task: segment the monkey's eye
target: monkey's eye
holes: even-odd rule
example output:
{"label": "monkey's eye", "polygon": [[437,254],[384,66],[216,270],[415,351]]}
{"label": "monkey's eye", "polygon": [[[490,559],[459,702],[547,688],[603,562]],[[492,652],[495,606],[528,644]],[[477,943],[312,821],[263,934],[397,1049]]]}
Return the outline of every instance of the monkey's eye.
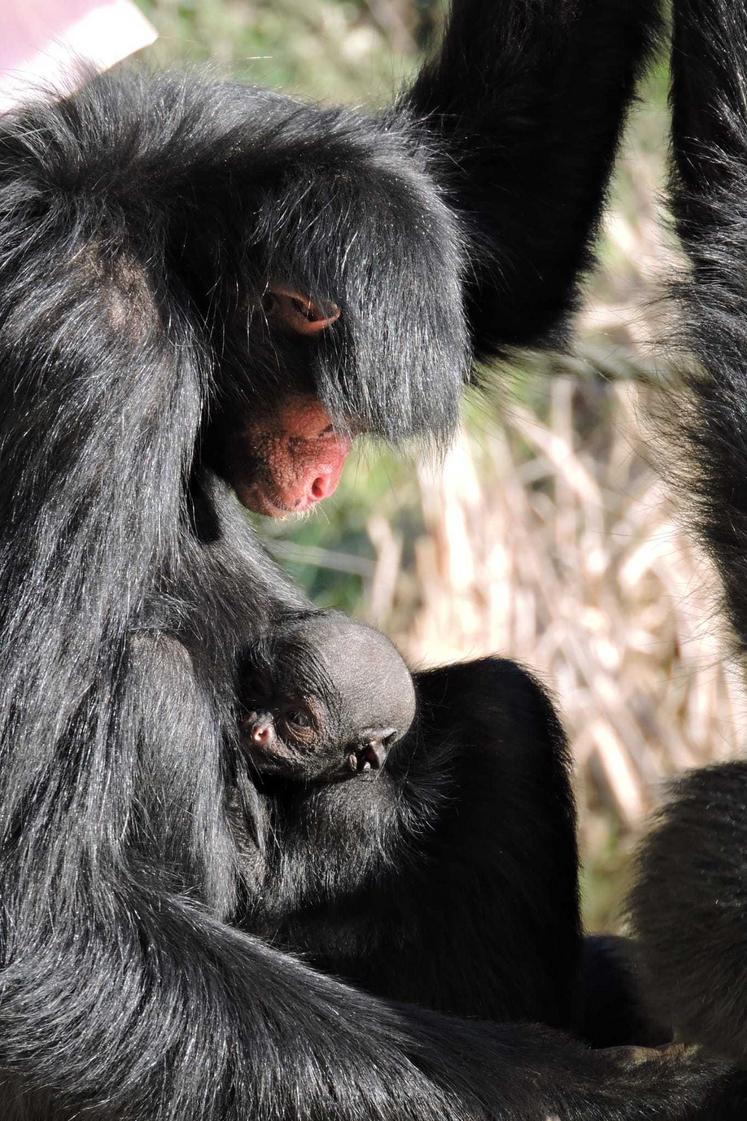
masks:
{"label": "monkey's eye", "polygon": [[276,307],[278,303],[277,298],[273,292],[267,289],[261,297],[261,306],[265,315],[270,315]]}
{"label": "monkey's eye", "polygon": [[301,708],[295,708],[288,711],[284,714],[285,720],[289,725],[302,728],[308,728],[312,726],[312,719],[308,710]]}
{"label": "monkey's eye", "polygon": [[282,727],[281,736],[300,747],[311,747],[317,739],[319,732],[313,710],[308,705],[296,703],[286,706],[279,715],[279,721]]}

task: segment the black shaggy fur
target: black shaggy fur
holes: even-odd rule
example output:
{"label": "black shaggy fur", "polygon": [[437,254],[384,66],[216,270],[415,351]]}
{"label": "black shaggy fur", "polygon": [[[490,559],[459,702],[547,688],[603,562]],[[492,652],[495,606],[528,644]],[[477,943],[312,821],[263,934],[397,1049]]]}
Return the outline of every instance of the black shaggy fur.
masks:
{"label": "black shaggy fur", "polygon": [[[244,823],[240,798],[234,816],[241,841],[246,897],[242,926],[277,945],[300,953],[315,966],[379,995],[444,1011],[499,1021],[525,1021],[569,1028],[580,947],[574,814],[564,736],[549,701],[533,679],[513,663],[487,659],[417,674],[418,715],[410,735],[392,748],[383,770],[313,784],[272,776],[262,784],[260,803],[250,785],[250,831]],[[251,774],[251,761],[236,785],[241,792]]]}
{"label": "black shaggy fur", "polygon": [[[700,363],[691,378],[686,432],[692,465],[690,480],[699,530],[722,576],[726,607],[743,657],[747,648],[747,8],[739,0],[676,0],[673,54],[674,164],[672,176],[672,202],[679,233],[691,265],[690,276],[678,286],[683,340]],[[718,1053],[747,1061],[747,764],[735,762],[699,771],[679,781],[642,853],[639,879],[632,897],[633,918],[641,941],[645,985],[654,1006],[673,1022],[681,1038],[702,1042]]]}
{"label": "black shaggy fur", "polygon": [[[224,807],[236,712],[235,667],[240,650],[276,617],[305,605],[261,550],[222,480],[221,436],[225,416],[253,415],[298,383],[313,387],[334,413],[388,439],[446,434],[452,425],[471,354],[552,336],[573,302],[577,272],[585,263],[622,117],[657,22],[652,0],[461,0],[442,53],[396,110],[377,118],[316,109],[261,91],[174,80],[99,79],[60,105],[31,107],[0,121],[0,519],[0,1113],[5,1121],[484,1121],[488,1118],[635,1121],[705,1117],[705,1096],[720,1094],[722,1073],[693,1063],[594,1053],[541,1029],[464,1022],[358,992],[226,922],[236,909],[239,857]],[[273,350],[251,316],[268,276],[283,269],[321,299],[333,292],[344,318],[303,360],[292,339]]]}
{"label": "black shaggy fur", "polygon": [[228,817],[239,848],[242,898],[236,920],[241,927],[372,993],[447,1012],[505,1022],[536,1022],[569,1030],[595,1047],[669,1043],[672,1032],[646,1015],[628,941],[608,936],[580,937],[575,816],[565,737],[549,699],[535,680],[514,663],[491,657],[412,675],[395,647],[383,635],[336,612],[296,612],[250,646],[239,667],[238,690],[242,710],[240,751],[229,760]]}

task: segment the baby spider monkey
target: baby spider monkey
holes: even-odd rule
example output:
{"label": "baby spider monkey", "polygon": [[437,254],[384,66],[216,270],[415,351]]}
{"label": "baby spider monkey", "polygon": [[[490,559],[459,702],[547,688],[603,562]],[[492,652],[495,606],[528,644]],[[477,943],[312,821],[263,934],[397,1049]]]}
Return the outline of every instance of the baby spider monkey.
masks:
{"label": "baby spider monkey", "polygon": [[580,949],[573,805],[564,737],[550,702],[539,684],[513,663],[487,658],[413,674],[386,637],[335,612],[311,612],[286,619],[251,646],[239,669],[240,748],[229,754],[228,818],[240,856],[241,905],[234,919],[243,929],[302,956],[319,969],[386,998],[495,1021],[522,1020],[569,1028]]}
{"label": "baby spider monkey", "polygon": [[242,740],[250,767],[260,776],[275,776],[303,782],[330,781],[381,768],[390,749],[409,729],[415,716],[415,692],[411,674],[396,648],[382,633],[335,613],[321,613],[288,620],[252,648],[251,655],[243,667],[241,691],[246,707],[241,723]]}

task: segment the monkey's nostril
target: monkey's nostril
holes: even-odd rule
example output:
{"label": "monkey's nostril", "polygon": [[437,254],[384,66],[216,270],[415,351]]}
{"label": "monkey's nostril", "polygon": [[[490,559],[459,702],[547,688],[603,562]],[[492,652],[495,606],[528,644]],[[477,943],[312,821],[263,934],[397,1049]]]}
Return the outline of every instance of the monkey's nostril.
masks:
{"label": "monkey's nostril", "polygon": [[261,747],[266,747],[272,744],[275,738],[275,732],[272,723],[268,722],[261,722],[254,725],[251,732],[251,738],[252,742]]}
{"label": "monkey's nostril", "polygon": [[336,488],[338,480],[331,474],[322,474],[315,478],[312,483],[310,489],[311,497],[316,501],[320,501],[330,496]]}

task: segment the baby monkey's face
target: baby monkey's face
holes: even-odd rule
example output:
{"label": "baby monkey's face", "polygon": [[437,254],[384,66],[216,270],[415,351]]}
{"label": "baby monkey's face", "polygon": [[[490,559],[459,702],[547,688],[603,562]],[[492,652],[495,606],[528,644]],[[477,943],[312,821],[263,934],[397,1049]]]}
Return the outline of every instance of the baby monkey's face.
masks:
{"label": "baby monkey's face", "polygon": [[316,615],[279,628],[255,647],[244,667],[241,688],[244,710],[240,728],[251,765],[261,774],[273,774],[302,780],[342,778],[381,769],[389,748],[407,732],[415,714],[415,695],[410,672],[395,647],[380,633],[334,613]]}
{"label": "baby monkey's face", "polygon": [[342,700],[331,701],[307,692],[303,694],[278,692],[258,707],[248,712],[242,722],[242,732],[250,749],[253,762],[261,772],[294,775],[307,778],[326,776],[332,778],[379,769],[385,761],[388,748],[396,737],[397,730],[392,727],[370,727],[355,729],[352,734],[345,726]]}

